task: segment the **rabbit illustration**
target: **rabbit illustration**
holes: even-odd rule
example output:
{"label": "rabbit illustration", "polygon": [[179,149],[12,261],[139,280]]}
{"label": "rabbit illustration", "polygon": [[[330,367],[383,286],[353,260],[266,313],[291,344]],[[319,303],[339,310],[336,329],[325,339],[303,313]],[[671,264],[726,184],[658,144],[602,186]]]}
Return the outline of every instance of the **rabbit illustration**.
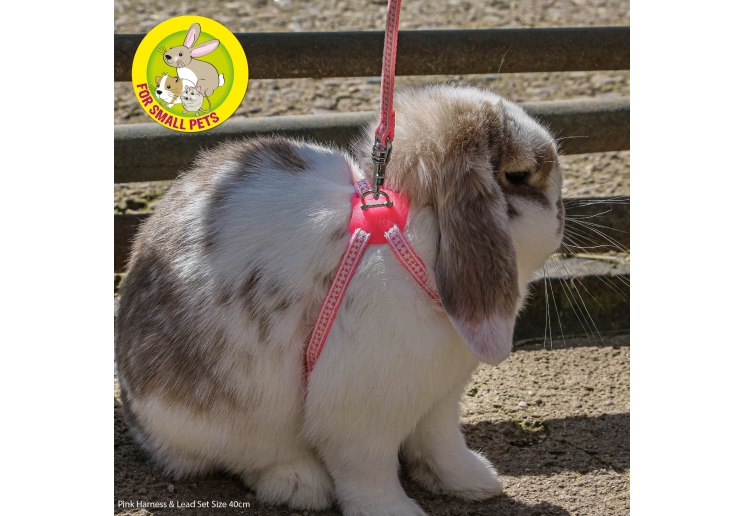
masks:
{"label": "rabbit illustration", "polygon": [[167,474],[177,478],[219,470],[237,473],[262,502],[312,510],[328,508],[336,499],[345,516],[373,515],[420,516],[425,514],[404,492],[398,478],[399,456],[413,479],[429,490],[478,501],[503,492],[496,470],[485,456],[468,449],[459,426],[459,401],[479,360],[496,365],[510,354],[515,320],[534,272],[561,243],[564,221],[557,147],[551,135],[518,106],[490,92],[473,88],[433,85],[398,92],[396,100],[396,136],[385,187],[406,195],[410,206],[404,233],[435,279],[442,305],[432,300],[385,245],[369,245],[354,274],[320,356],[305,386],[303,376],[305,344],[347,243],[354,181],[371,176],[372,126],[351,155],[330,147],[276,137],[233,141],[201,154],[190,171],[181,175],[142,228],[133,247],[128,274],[122,288],[115,332],[116,356],[124,412],[132,436]]}
{"label": "rabbit illustration", "polygon": [[165,63],[172,67],[176,67],[178,76],[201,88],[203,95],[209,97],[217,87],[224,85],[224,75],[218,73],[217,69],[210,63],[194,58],[202,57],[212,52],[218,48],[219,40],[210,40],[194,47],[194,43],[198,40],[200,33],[200,25],[196,22],[188,30],[183,46],[174,47],[166,51],[163,56]]}

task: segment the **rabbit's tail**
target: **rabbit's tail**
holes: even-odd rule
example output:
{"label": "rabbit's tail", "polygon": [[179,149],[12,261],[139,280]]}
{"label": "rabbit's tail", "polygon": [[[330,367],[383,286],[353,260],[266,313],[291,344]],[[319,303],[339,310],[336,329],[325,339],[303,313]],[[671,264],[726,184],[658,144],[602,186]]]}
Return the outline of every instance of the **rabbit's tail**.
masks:
{"label": "rabbit's tail", "polygon": [[218,86],[220,86],[224,85],[224,76],[223,74],[219,74],[218,81]]}

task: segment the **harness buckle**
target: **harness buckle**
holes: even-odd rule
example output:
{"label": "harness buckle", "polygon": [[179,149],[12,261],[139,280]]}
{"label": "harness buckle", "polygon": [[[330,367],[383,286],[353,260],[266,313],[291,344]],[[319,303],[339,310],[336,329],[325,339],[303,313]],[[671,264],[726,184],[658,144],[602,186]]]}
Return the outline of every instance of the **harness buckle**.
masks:
{"label": "harness buckle", "polygon": [[[371,208],[378,207],[389,207],[393,206],[393,202],[390,199],[388,194],[384,191],[377,188],[374,190],[369,190],[364,192],[361,197],[361,203],[362,201],[361,209],[364,210]],[[379,198],[380,194],[386,198],[386,202],[382,203],[372,204],[366,204],[365,197],[371,193],[375,199]]]}
{"label": "harness buckle", "polygon": [[[392,148],[392,144],[389,137],[384,145],[376,139],[372,151],[372,159],[374,167],[373,176],[373,190],[368,191],[363,194],[362,199],[363,204],[362,209],[366,209],[371,207],[384,206],[393,206],[388,197],[384,192],[379,189],[384,185],[386,167],[390,159]],[[372,193],[375,200],[378,199],[381,193],[386,197],[387,201],[386,203],[371,205],[365,205],[364,198],[368,193]]]}

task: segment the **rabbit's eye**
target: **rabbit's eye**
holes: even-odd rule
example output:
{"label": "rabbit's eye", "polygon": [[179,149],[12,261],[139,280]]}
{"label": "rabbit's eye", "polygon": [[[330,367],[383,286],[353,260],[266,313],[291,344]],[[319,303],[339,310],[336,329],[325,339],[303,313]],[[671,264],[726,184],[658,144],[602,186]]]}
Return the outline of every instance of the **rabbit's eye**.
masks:
{"label": "rabbit's eye", "polygon": [[529,172],[525,171],[521,171],[517,172],[508,172],[504,174],[508,182],[512,184],[519,184],[524,183],[528,176]]}
{"label": "rabbit's eye", "polygon": [[165,86],[169,89],[170,89],[170,85]]}
{"label": "rabbit's eye", "polygon": [[179,56],[182,56],[183,54],[179,52]]}

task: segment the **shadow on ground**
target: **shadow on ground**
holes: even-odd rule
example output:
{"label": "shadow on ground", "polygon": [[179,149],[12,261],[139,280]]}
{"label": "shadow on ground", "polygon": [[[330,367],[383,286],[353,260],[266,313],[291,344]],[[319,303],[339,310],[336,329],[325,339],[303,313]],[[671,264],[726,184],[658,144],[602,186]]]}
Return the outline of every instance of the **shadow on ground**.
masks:
{"label": "shadow on ground", "polygon": [[462,427],[470,449],[482,451],[498,468],[501,474],[512,476],[552,475],[564,471],[583,473],[599,469],[604,469],[622,472],[630,468],[630,447],[629,436],[630,414],[603,414],[597,417],[582,416],[543,420],[534,419],[503,421],[496,423],[485,421]]}
{"label": "shadow on ground", "polygon": [[[492,423],[487,421],[462,426],[469,446],[486,454],[503,475],[510,477],[535,476],[551,476],[566,470],[583,473],[595,470],[611,470],[622,472],[629,469],[629,414],[604,414],[598,417],[573,417],[525,422],[514,420]],[[115,407],[115,492],[114,496],[115,512],[143,515],[149,512],[117,507],[117,501],[185,502],[194,500],[251,503],[251,508],[227,509],[151,509],[153,513],[201,514],[206,515],[221,514],[281,515],[302,514],[286,508],[264,506],[256,502],[254,497],[236,476],[219,474],[178,482],[173,481],[156,470],[134,443],[125,426],[118,403]],[[485,515],[489,514],[512,515],[569,515],[566,510],[547,501],[529,505],[510,496],[508,483],[505,495],[479,503],[467,502],[452,497],[432,494],[420,488],[406,477],[404,470],[402,482],[407,492],[431,515]],[[339,512],[333,510],[309,513],[321,515],[335,515]]]}

